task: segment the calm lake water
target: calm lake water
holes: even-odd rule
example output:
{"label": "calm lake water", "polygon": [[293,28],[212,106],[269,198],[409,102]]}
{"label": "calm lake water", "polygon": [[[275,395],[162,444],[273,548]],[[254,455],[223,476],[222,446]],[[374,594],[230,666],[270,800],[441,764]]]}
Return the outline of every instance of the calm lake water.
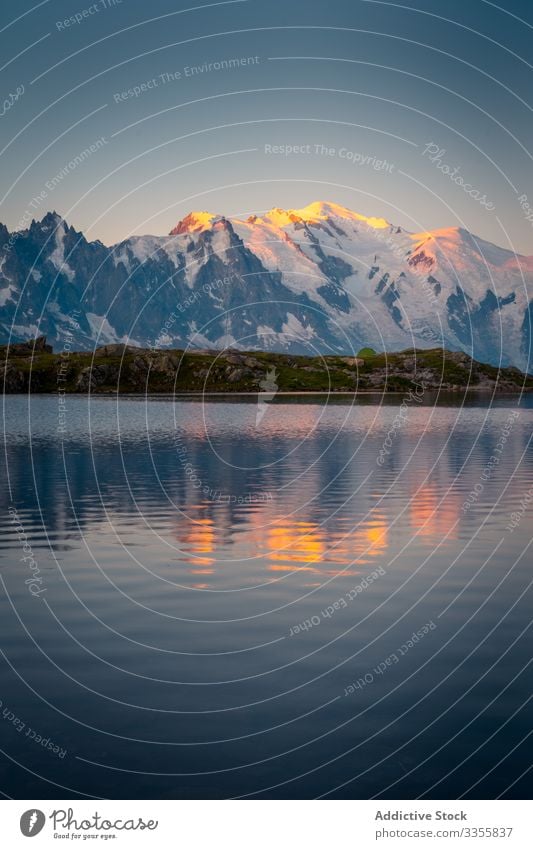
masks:
{"label": "calm lake water", "polygon": [[279,398],[267,405],[250,398],[191,400],[68,397],[60,429],[57,397],[9,397],[4,402],[6,452],[3,458],[0,647],[1,789],[14,798],[311,798],[494,798],[531,796],[531,623],[532,405],[509,396],[492,403],[479,398],[465,406],[388,398],[386,405],[369,398]]}

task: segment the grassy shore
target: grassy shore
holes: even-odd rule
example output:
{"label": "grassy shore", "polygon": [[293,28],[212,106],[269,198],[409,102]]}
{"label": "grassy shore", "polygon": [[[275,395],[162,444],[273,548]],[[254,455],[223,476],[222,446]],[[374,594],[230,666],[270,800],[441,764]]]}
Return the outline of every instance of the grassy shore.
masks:
{"label": "grassy shore", "polygon": [[34,348],[33,342],[0,348],[0,354],[4,391],[8,393],[26,392],[49,393],[59,389],[69,392],[169,393],[290,392],[352,392],[356,391],[401,392],[417,386],[420,391],[462,391],[466,390],[516,392],[533,390],[533,377],[525,375],[515,368],[498,368],[477,362],[464,353],[451,352],[438,348],[427,350],[412,349],[393,353],[376,353],[366,348],[357,356],[308,357],[267,352],[151,350],[118,345],[107,345],[90,352],[52,352],[42,338]]}

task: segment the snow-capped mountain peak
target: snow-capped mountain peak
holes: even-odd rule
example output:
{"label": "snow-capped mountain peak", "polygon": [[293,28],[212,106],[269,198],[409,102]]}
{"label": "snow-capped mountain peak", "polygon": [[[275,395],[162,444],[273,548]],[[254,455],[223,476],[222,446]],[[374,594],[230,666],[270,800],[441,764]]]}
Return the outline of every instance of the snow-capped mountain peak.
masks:
{"label": "snow-capped mountain peak", "polygon": [[356,352],[362,346],[391,351],[416,346],[464,350],[478,360],[528,369],[533,315],[533,257],[522,257],[479,238],[458,227],[410,233],[380,217],[363,215],[332,202],[316,201],[298,209],[277,208],[245,218],[230,218],[204,211],[189,212],[167,236],[134,236],[109,249],[100,242],[88,242],[56,213],[50,213],[26,230],[13,235],[0,225],[0,336],[24,340],[39,332],[57,346],[71,326],[68,316],[75,310],[79,327],[76,343],[79,348],[120,340],[145,346],[241,347],[308,353]]}
{"label": "snow-capped mountain peak", "polygon": [[290,211],[309,224],[324,221],[331,219],[341,219],[356,223],[362,222],[375,229],[384,229],[392,226],[386,219],[379,217],[366,216],[334,203],[322,201],[316,201],[300,209]]}
{"label": "snow-capped mountain peak", "polygon": [[209,229],[217,222],[223,220],[222,216],[211,213],[207,211],[192,211],[179,221],[177,225],[171,230],[169,235],[173,236],[188,233],[197,233]]}
{"label": "snow-capped mountain peak", "polygon": [[369,217],[355,212],[341,205],[324,201],[315,201],[300,209],[285,209],[274,207],[261,216],[254,215],[247,218],[247,223],[254,224],[265,224],[280,228],[286,227],[295,224],[304,224],[308,225],[319,224],[326,221],[339,219],[346,222],[357,223],[362,223],[376,229],[383,229],[393,227],[386,219],[378,217]]}

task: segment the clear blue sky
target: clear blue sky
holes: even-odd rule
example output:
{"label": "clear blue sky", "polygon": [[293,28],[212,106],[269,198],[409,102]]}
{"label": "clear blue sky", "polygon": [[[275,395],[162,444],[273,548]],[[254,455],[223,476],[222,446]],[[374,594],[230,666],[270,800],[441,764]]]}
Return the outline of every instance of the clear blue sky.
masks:
{"label": "clear blue sky", "polygon": [[[301,207],[316,199],[331,200],[368,215],[380,215],[413,231],[460,224],[480,236],[523,253],[533,254],[533,227],[518,199],[525,194],[533,209],[532,115],[533,3],[511,0],[500,5],[482,0],[407,0],[402,4],[357,0],[286,0],[218,2],[146,0],[46,0],[37,4],[22,0],[2,0],[1,17],[3,113],[0,118],[2,177],[0,220],[13,230],[22,216],[35,209],[35,218],[54,208],[79,230],[110,245],[134,233],[166,233],[192,208],[242,216],[274,207]],[[290,156],[264,151],[267,146],[299,146]],[[474,197],[443,171],[461,175]],[[443,152],[432,161],[424,151],[430,143]],[[81,154],[103,137],[96,150]]]}

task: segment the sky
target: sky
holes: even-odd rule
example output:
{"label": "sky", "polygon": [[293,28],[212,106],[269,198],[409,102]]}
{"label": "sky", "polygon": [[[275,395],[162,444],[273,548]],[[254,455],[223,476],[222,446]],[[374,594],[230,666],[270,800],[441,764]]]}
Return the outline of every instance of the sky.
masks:
{"label": "sky", "polygon": [[223,2],[176,0],[41,0],[3,0],[0,24],[3,103],[0,107],[0,150],[2,169],[0,220],[13,232],[54,209],[86,236],[112,245],[133,234],[167,234],[190,210],[206,210],[231,217],[258,214],[273,207],[300,208],[316,200],[332,201],[366,215],[382,217],[413,232],[459,225],[485,239],[524,254],[533,254],[532,80],[533,4],[527,0],[512,0],[499,4],[481,0],[407,0],[403,3],[374,0],[268,0],[227,0]]}

